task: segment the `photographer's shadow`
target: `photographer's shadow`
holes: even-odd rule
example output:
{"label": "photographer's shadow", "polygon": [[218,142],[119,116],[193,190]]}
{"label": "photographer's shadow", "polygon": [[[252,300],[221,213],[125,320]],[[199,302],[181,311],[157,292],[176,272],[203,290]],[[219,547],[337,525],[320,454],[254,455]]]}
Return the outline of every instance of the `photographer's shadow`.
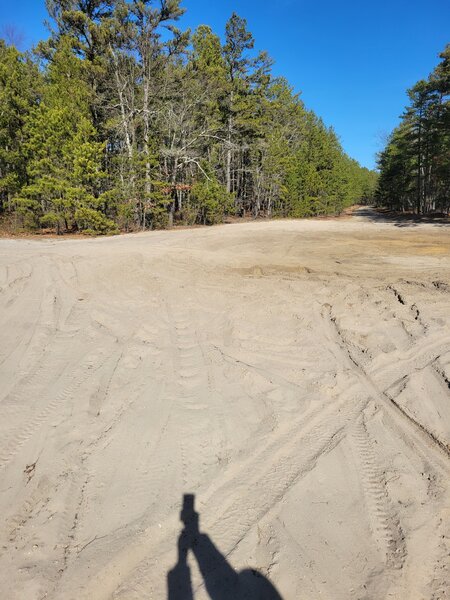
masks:
{"label": "photographer's shadow", "polygon": [[283,600],[269,580],[257,571],[252,569],[246,569],[238,573],[233,568],[212,542],[209,536],[199,531],[199,516],[194,509],[194,495],[185,495],[181,517],[184,527],[178,539],[178,561],[176,565],[168,574],[168,600],[194,600],[189,566],[187,562],[188,551],[192,551],[204,580],[206,590],[212,600]]}

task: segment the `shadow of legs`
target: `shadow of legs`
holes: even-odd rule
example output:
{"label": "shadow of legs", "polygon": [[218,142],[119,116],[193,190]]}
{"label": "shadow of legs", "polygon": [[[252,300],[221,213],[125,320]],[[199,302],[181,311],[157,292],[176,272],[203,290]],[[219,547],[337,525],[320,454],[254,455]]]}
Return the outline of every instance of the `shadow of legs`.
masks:
{"label": "shadow of legs", "polygon": [[187,543],[187,539],[184,531],[183,530],[178,539],[178,561],[176,565],[168,574],[167,580],[168,586],[168,600],[193,600],[193,594],[192,589],[190,569],[187,563],[187,555],[189,547]]}
{"label": "shadow of legs", "polygon": [[185,495],[181,515],[181,519],[184,524],[184,528],[178,540],[178,564],[168,573],[168,600],[191,600],[193,596],[189,567],[187,563],[187,554],[190,549],[196,560],[204,581],[205,587],[212,600],[282,600],[275,588],[261,573],[252,569],[246,569],[238,574],[233,568],[207,535],[199,532],[199,516],[194,509],[194,495]]}

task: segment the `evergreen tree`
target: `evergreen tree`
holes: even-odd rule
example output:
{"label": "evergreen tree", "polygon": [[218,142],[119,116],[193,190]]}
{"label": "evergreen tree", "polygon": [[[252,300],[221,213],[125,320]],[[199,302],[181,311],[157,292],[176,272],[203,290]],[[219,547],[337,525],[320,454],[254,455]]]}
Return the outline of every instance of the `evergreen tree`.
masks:
{"label": "evergreen tree", "polygon": [[440,56],[442,60],[427,80],[421,80],[408,91],[410,103],[402,117],[401,123],[391,135],[386,147],[379,157],[380,178],[377,193],[378,202],[395,210],[411,210],[419,214],[435,211],[448,212],[450,204],[450,48],[449,45]]}
{"label": "evergreen tree", "polygon": [[22,54],[15,48],[7,45],[0,39],[0,213],[5,209],[12,211],[12,199],[27,182],[27,162],[23,150],[25,136],[24,127],[30,112],[38,103],[41,80],[39,71],[28,56]]}
{"label": "evergreen tree", "polygon": [[[14,210],[22,227],[53,227],[59,232],[78,230],[93,233],[164,227],[175,222],[214,223],[232,215],[304,217],[320,214],[336,214],[351,203],[370,198],[375,176],[345,155],[336,134],[307,109],[285,80],[271,77],[272,62],[265,52],[256,52],[254,40],[245,20],[234,13],[226,24],[224,45],[212,30],[203,24],[191,35],[175,27],[184,10],[179,0],[46,0],[52,23],[49,40],[38,45],[39,67],[14,49],[0,44],[0,209]],[[446,159],[441,158],[449,140],[439,133],[448,119],[445,97],[448,86],[448,67],[440,66],[422,92],[414,92],[413,106],[397,139],[408,145],[408,197],[417,192],[412,183],[420,173],[420,202],[434,194],[437,202],[446,195]],[[391,149],[383,158],[392,181],[397,168]],[[420,154],[417,143],[417,123],[420,123]]]}
{"label": "evergreen tree", "polygon": [[96,131],[90,119],[89,102],[90,92],[83,78],[84,63],[71,52],[71,39],[62,36],[49,68],[47,81],[39,104],[31,113],[26,125],[26,139],[24,149],[27,160],[27,183],[15,199],[17,210],[26,223],[56,228],[58,233],[75,228],[94,233],[108,233],[116,230],[114,223],[103,214],[108,210],[107,192],[103,192],[106,175],[102,168],[103,143],[96,141]]}

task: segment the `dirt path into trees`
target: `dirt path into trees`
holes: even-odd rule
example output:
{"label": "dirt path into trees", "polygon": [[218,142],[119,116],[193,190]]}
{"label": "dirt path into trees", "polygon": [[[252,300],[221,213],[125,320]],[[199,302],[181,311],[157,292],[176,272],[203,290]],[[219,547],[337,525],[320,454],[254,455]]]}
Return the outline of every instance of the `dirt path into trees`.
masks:
{"label": "dirt path into trees", "polygon": [[[265,581],[253,569],[266,577],[284,600],[441,599],[449,598],[450,470],[450,229],[444,225],[384,222],[365,210],[346,220],[274,221],[86,240],[0,240],[0,597],[10,600],[99,600],[239,598]],[[188,497],[183,512],[185,534],[180,516],[184,494],[194,494],[201,536]],[[263,598],[279,597],[273,588]]]}

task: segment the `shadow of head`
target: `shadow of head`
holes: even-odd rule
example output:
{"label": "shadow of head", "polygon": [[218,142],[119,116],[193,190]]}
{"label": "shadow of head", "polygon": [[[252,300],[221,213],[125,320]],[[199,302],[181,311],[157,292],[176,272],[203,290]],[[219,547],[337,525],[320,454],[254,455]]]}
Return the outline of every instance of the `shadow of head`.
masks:
{"label": "shadow of head", "polygon": [[265,576],[255,569],[247,569],[236,572],[208,535],[199,530],[199,515],[194,509],[194,495],[188,494],[184,496],[181,517],[184,527],[178,539],[178,561],[174,568],[168,573],[168,600],[190,600],[194,598],[190,570],[187,560],[188,554],[191,552],[197,563],[203,579],[203,584],[211,600],[282,600],[280,595],[272,584]]}

